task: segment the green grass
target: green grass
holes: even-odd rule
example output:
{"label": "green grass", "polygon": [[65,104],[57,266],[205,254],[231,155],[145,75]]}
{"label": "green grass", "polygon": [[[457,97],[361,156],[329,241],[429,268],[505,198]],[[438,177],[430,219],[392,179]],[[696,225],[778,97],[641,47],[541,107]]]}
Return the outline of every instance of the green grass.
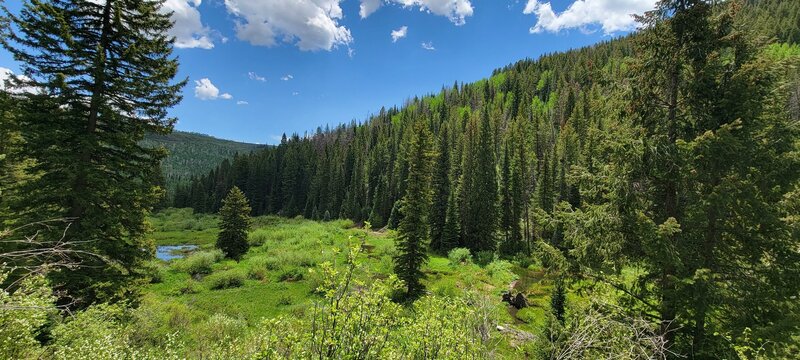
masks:
{"label": "green grass", "polygon": [[[251,328],[266,318],[281,316],[299,317],[312,310],[314,301],[321,298],[315,291],[320,282],[319,275],[314,269],[323,262],[344,263],[344,250],[351,244],[364,240],[361,259],[362,268],[357,274],[363,281],[390,276],[393,270],[394,240],[396,235],[393,231],[377,232],[356,228],[351,221],[343,220],[324,222],[268,216],[254,218],[249,240],[252,247],[240,261],[220,260],[210,255],[218,231],[216,216],[193,214],[189,209],[169,209],[153,216],[151,223],[156,231],[152,236],[160,244],[195,244],[204,249],[186,258],[159,264],[160,282],[149,285],[143,306],[178,312],[167,322],[181,325],[165,327],[189,337],[186,342],[203,342],[190,334],[199,333],[210,324],[231,324],[242,322]],[[536,264],[526,268],[504,261],[495,261],[483,267],[471,261],[455,263],[444,256],[432,255],[423,269],[427,277],[422,281],[431,293],[443,296],[463,296],[471,292],[485,295],[496,303],[496,311],[499,322],[528,332],[541,333],[549,307],[552,282]],[[507,290],[516,279],[515,291],[525,293],[533,306],[514,315],[500,300],[502,292]]]}

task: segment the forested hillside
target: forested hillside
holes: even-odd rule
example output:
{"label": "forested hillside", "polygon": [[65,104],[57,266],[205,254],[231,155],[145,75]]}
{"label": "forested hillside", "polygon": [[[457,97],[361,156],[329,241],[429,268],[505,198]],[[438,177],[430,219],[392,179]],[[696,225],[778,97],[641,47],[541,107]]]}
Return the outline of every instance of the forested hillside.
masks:
{"label": "forested hillside", "polygon": [[[800,0],[659,0],[654,9],[636,18],[640,30],[596,45],[516,62],[477,82],[447,84],[437,93],[407,100],[403,106],[381,109],[370,118],[311,134],[284,136],[279,145],[261,147],[172,131],[177,120],[168,115],[181,102],[187,80],[176,79],[179,67],[174,19],[163,0],[27,0],[12,11],[0,0],[0,46],[16,60],[21,75],[8,74],[0,95],[0,359],[231,359],[800,359],[800,67]],[[221,109],[234,97],[202,77],[195,87],[196,102],[216,100]],[[153,213],[164,198],[165,174],[175,193],[166,199],[176,208]],[[271,26],[258,15],[259,24],[247,27],[234,18],[239,35]],[[222,34],[208,28],[194,41],[203,43]],[[268,3],[308,7],[312,2],[276,1]],[[331,8],[326,27],[344,15]],[[231,15],[253,9],[226,4]],[[266,82],[266,78],[253,72],[242,80]],[[406,26],[391,33],[394,41],[406,35]],[[470,12],[470,2],[448,2]],[[300,50],[314,50],[302,39],[296,40]],[[199,11],[200,1],[180,3]],[[546,7],[533,0],[524,9]],[[416,51],[434,51],[430,41]],[[319,26],[318,15],[304,25]],[[343,26],[339,35],[353,41]]]}
{"label": "forested hillside", "polygon": [[153,148],[161,146],[165,148],[168,153],[161,163],[161,168],[168,191],[172,196],[177,185],[187,183],[194,177],[205,174],[220,164],[223,160],[233,158],[235,154],[246,154],[262,146],[255,144],[244,143],[221,139],[202,134],[177,131],[165,135],[147,134],[142,142],[144,146]]}
{"label": "forested hillside", "polygon": [[[585,278],[615,285],[632,308],[658,320],[677,352],[711,355],[727,347],[725,335],[750,331],[775,339],[790,335],[798,322],[796,310],[789,299],[797,285],[797,234],[789,221],[800,178],[797,147],[800,48],[796,43],[798,2],[765,1],[744,3],[668,2],[641,19],[649,30],[590,47],[519,62],[494,72],[490,78],[470,84],[452,84],[437,94],[408,100],[405,107],[382,109],[362,125],[352,124],[302,137],[294,135],[276,146],[228,161],[176,192],[175,206],[215,213],[231,186],[243,188],[255,214],[301,215],[314,219],[347,218],[359,222],[368,221],[376,228],[400,228],[402,252],[410,257],[429,246],[418,238],[420,228],[429,230],[430,250],[442,253],[456,247],[467,247],[475,253],[496,252],[507,258],[536,252],[574,281]],[[642,270],[632,279],[619,271],[626,266]],[[403,227],[403,218],[413,215],[415,226]],[[399,272],[418,269],[424,258]]]}

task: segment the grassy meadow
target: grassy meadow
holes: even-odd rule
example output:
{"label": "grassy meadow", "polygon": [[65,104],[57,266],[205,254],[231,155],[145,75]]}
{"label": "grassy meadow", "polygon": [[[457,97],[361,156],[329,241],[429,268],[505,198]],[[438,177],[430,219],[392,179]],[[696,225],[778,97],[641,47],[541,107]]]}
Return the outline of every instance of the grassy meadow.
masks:
{"label": "grassy meadow", "polygon": [[[356,242],[362,242],[361,267],[356,275],[364,284],[376,279],[386,279],[392,273],[395,231],[368,231],[357,227],[349,220],[318,222],[300,218],[290,219],[273,216],[257,217],[249,234],[250,250],[239,262],[223,258],[213,245],[218,230],[216,216],[194,214],[188,209],[168,209],[153,216],[150,221],[154,230],[152,236],[157,245],[195,244],[200,248],[184,258],[154,263],[156,275],[147,289],[139,313],[151,314],[159,320],[151,322],[155,328],[142,330],[149,335],[177,333],[183,342],[199,344],[210,334],[209,327],[223,327],[225,333],[233,337],[246,333],[266,319],[280,317],[303,318],[322,297],[318,292],[322,279],[317,267],[327,261],[338,267],[346,261],[344,249]],[[426,275],[424,283],[429,293],[445,299],[479,295],[490,304],[493,321],[502,326],[535,335],[543,333],[550,306],[551,280],[535,262],[524,268],[518,264],[502,260],[495,260],[480,266],[467,251],[460,254],[440,255],[432,254],[423,270]],[[502,292],[512,289],[527,295],[531,306],[517,312],[501,301]],[[501,336],[497,338],[496,346],[511,357],[526,348],[511,336]],[[579,299],[570,293],[569,299]]]}

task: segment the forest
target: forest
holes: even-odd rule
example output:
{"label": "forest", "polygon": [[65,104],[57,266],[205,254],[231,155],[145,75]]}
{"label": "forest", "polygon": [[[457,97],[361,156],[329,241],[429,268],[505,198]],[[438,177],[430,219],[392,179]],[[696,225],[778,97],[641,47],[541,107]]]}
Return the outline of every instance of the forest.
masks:
{"label": "forest", "polygon": [[[20,14],[4,13],[2,45],[35,76],[13,79],[0,98],[0,358],[426,358],[792,359],[800,356],[800,80],[800,2],[789,0],[706,1],[664,0],[639,19],[641,30],[591,46],[515,62],[479,81],[443,86],[440,92],[408,99],[402,107],[383,108],[367,119],[285,136],[276,147],[191,140],[191,145],[159,146],[175,124],[165,111],[179,102],[183,81],[175,79],[178,63],[165,32],[171,24],[155,0],[28,1]],[[165,262],[155,259],[156,248],[177,243],[198,247],[184,258]]]}

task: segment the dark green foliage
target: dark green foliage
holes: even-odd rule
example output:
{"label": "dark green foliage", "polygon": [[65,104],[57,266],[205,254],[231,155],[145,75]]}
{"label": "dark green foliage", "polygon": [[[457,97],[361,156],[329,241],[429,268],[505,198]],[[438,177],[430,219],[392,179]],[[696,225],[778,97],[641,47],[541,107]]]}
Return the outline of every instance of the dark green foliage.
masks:
{"label": "dark green foliage", "polygon": [[233,259],[238,261],[249,249],[248,237],[248,233],[251,222],[250,215],[251,209],[244,195],[238,187],[234,186],[230,191],[228,195],[223,201],[223,205],[219,212],[221,220],[220,227],[221,230],[216,243],[216,247],[223,251],[225,257]]}
{"label": "dark green foliage", "polygon": [[187,186],[193,178],[204,175],[213,169],[226,159],[231,160],[237,154],[246,154],[264,146],[219,139],[203,134],[177,131],[167,134],[146,134],[140,145],[149,148],[165,148],[168,154],[161,162],[161,167],[168,199],[174,199],[176,188],[180,185]]}
{"label": "dark green foliage", "polygon": [[430,133],[425,123],[418,121],[412,128],[412,138],[407,149],[408,167],[408,176],[406,184],[406,192],[401,206],[404,216],[400,222],[398,229],[397,249],[398,253],[395,258],[395,265],[394,270],[400,280],[404,281],[406,296],[414,298],[422,294],[424,287],[419,281],[424,275],[421,270],[422,266],[427,262],[429,228],[428,223],[428,212],[430,204],[431,159],[430,138]]}
{"label": "dark green foliage", "polygon": [[497,221],[497,202],[498,198],[494,140],[495,136],[491,126],[488,110],[484,110],[479,118],[473,117],[467,125],[464,142],[462,173],[459,193],[461,204],[460,214],[461,220],[461,232],[462,246],[469,248],[474,252],[485,251],[494,251],[496,247],[495,236]]}
{"label": "dark green foliage", "polygon": [[553,315],[557,320],[563,324],[565,319],[566,296],[565,291],[564,282],[563,278],[559,277],[554,284],[551,296],[551,311]]}
{"label": "dark green foliage", "polygon": [[438,151],[432,180],[433,200],[430,212],[430,226],[431,250],[441,253],[446,253],[449,248],[444,238],[446,223],[447,211],[451,180],[449,176],[450,170],[450,153],[449,135],[446,126],[441,129],[438,144]]}
{"label": "dark green foliage", "polygon": [[[172,82],[177,72],[178,61],[172,54],[172,39],[166,34],[172,25],[169,15],[160,11],[161,2],[150,0],[110,0],[106,2],[50,0],[46,1],[25,1],[19,14],[8,14],[11,28],[3,29],[2,43],[20,65],[22,72],[33,77],[21,85],[38,90],[19,95],[19,128],[26,144],[16,155],[35,164],[26,170],[31,176],[30,180],[19,184],[14,191],[21,195],[13,207],[20,223],[59,218],[69,218],[73,221],[65,235],[64,241],[77,241],[83,254],[80,268],[64,268],[51,274],[54,285],[76,299],[78,305],[134,298],[138,287],[146,278],[145,263],[152,257],[151,244],[146,241],[144,219],[148,210],[159,198],[159,189],[152,184],[164,152],[160,149],[147,149],[138,145],[146,133],[169,133],[175,120],[167,116],[167,109],[180,101],[183,82]],[[63,228],[41,236],[43,240],[61,236]]]}

